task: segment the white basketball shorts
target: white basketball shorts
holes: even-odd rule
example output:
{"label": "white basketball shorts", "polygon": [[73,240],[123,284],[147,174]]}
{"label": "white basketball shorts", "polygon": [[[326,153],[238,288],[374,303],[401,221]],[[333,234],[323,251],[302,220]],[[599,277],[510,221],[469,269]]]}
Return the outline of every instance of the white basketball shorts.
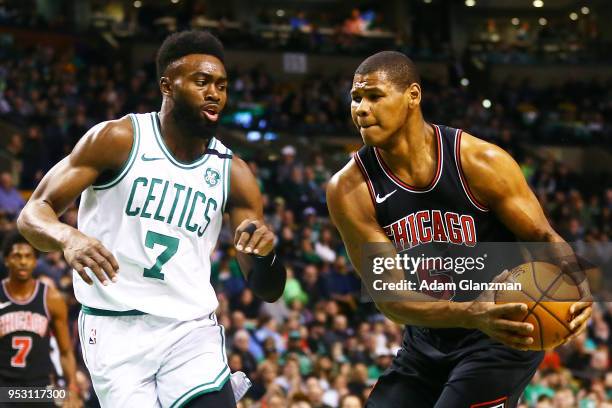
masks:
{"label": "white basketball shorts", "polygon": [[218,324],[214,313],[196,320],[184,321],[138,313],[119,315],[115,312],[83,307],[78,319],[80,340],[84,360],[90,373],[95,391],[102,407],[120,408],[127,407],[147,408],[152,407],[180,407],[199,395],[220,390],[230,377],[225,348],[224,327]]}

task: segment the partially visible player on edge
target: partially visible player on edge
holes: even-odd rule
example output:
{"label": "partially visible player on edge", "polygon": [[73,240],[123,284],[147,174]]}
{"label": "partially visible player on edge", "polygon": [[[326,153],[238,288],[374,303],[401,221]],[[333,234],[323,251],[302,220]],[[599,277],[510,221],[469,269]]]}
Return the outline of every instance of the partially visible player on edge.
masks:
{"label": "partially visible player on edge", "polygon": [[[220,114],[227,101],[227,82],[223,46],[216,37],[204,31],[184,31],[165,38],[157,54],[157,71],[163,100],[160,112],[133,114],[96,125],[79,141],[74,150],[44,177],[18,219],[18,228],[41,251],[61,250],[74,271],[75,296],[82,305],[79,327],[84,359],[91,375],[96,393],[103,407],[233,407],[246,390],[248,379],[230,374],[225,351],[224,328],[218,324],[215,314],[218,302],[210,280],[210,258],[220,233],[223,212],[227,210],[234,230],[238,261],[256,295],[271,303],[282,295],[286,276],[284,268],[273,253],[274,235],[264,224],[261,195],[254,177],[245,163],[215,137]],[[59,221],[58,216],[81,194],[77,230]]]}
{"label": "partially visible player on edge", "polygon": [[[433,216],[455,229],[462,225],[477,242],[506,242],[517,240],[544,242],[563,242],[562,238],[552,229],[515,161],[504,150],[457,129],[425,122],[420,108],[421,90],[419,75],[413,62],[402,53],[382,52],[365,59],[355,72],[351,94],[351,114],[365,144],[347,165],[332,178],[327,189],[328,205],[332,218],[341,234],[353,264],[364,277],[361,262],[365,243],[392,243],[399,248],[423,247],[445,239],[445,227],[435,226],[440,237],[431,238]],[[379,310],[393,320],[406,326],[402,348],[388,370],[380,377],[367,402],[367,407],[505,407],[514,407],[542,359],[543,352],[520,351],[534,340],[529,336],[533,325],[508,320],[502,316],[527,309],[522,303],[497,305],[490,301],[452,302],[445,301],[433,302],[385,301],[375,298]],[[585,330],[591,311],[590,302],[575,302],[571,311],[575,317],[570,324],[575,335]],[[461,246],[468,237],[458,231],[448,231],[447,245]],[[424,229],[410,227],[411,218],[418,213]],[[403,220],[404,224],[394,229],[394,224]]]}
{"label": "partially visible player on edge", "polygon": [[[16,232],[6,238],[3,249],[3,259],[9,275],[3,280],[0,292],[0,387],[16,388],[21,387],[36,387],[42,389],[50,385],[53,368],[50,356],[50,330],[56,338],[60,353],[60,361],[69,394],[63,406],[69,408],[82,406],[76,381],[76,364],[69,335],[67,306],[59,291],[32,277],[37,260],[37,252],[26,239]],[[33,402],[32,406],[45,406]],[[56,406],[50,402],[47,406]]]}

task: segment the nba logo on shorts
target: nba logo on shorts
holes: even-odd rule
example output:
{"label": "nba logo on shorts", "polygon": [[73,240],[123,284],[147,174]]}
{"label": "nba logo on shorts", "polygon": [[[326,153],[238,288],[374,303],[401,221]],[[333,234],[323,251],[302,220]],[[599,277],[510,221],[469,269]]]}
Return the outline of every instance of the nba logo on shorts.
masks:
{"label": "nba logo on shorts", "polygon": [[92,329],[90,333],[89,340],[89,344],[96,344],[96,329]]}

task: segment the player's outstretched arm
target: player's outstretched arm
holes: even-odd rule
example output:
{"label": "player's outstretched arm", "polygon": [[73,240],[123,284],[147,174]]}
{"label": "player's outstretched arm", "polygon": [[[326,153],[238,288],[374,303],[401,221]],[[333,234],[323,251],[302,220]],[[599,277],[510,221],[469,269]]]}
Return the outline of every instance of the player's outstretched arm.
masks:
{"label": "player's outstretched arm", "polygon": [[[498,306],[492,302],[483,302],[480,308],[471,308],[469,303],[461,303],[437,300],[424,294],[413,291],[404,291],[405,300],[394,299],[387,301],[379,295],[371,294],[379,310],[393,321],[402,324],[436,328],[451,328],[455,327],[476,328],[487,332],[493,337],[507,345],[517,348],[523,348],[532,339],[527,337],[533,328],[530,324],[507,320],[502,317],[526,310],[525,304],[513,303]],[[363,258],[365,245],[369,243],[385,243],[384,248],[393,248],[393,246],[376,220],[375,211],[366,183],[355,163],[351,161],[345,168],[331,178],[327,190],[327,202],[331,217],[342,237],[353,265],[365,282],[364,274],[373,272],[364,270],[361,262]],[[389,273],[393,281],[398,281],[403,278],[403,270],[393,270],[384,273]],[[384,256],[392,258],[396,254],[395,249],[390,249]]]}
{"label": "player's outstretched arm", "polygon": [[58,345],[60,353],[60,361],[65,379],[67,383],[68,395],[63,406],[70,408],[75,408],[82,407],[82,405],[76,380],[76,363],[69,335],[68,322],[68,313],[66,304],[63,298],[57,289],[49,287],[47,291],[47,298],[46,300],[49,313],[51,316],[51,323]]}
{"label": "player's outstretched arm", "polygon": [[[549,242],[553,257],[567,260],[572,259],[572,264],[576,264],[572,249],[554,230],[549,223],[536,197],[530,188],[515,160],[506,152],[502,149],[468,134],[463,134],[461,141],[461,162],[470,190],[478,201],[490,209],[515,236],[524,241],[531,242]],[[570,311],[575,317],[570,324],[573,338],[585,330],[592,311],[588,283],[584,278],[581,286],[584,295],[585,301],[574,303]]]}
{"label": "player's outstretched arm", "polygon": [[83,234],[76,229],[59,221],[59,217],[78,196],[98,179],[103,172],[119,169],[127,159],[132,146],[133,137],[131,121],[127,117],[119,120],[102,123],[94,127],[84,135],[69,155],[57,164],[45,175],[21,213],[17,221],[18,229],[34,247],[42,251],[62,250],[67,261],[89,285],[93,283],[84,268],[88,266],[102,283],[114,278],[119,265],[111,253],[98,241]]}
{"label": "player's outstretched arm", "polygon": [[235,232],[234,244],[237,250],[237,259],[243,273],[255,295],[268,302],[273,302],[279,299],[284,290],[286,279],[286,270],[274,252],[274,246],[276,239],[274,232],[264,223],[262,198],[256,181],[247,164],[241,158],[233,156],[230,177],[231,183],[228,204],[231,225]]}

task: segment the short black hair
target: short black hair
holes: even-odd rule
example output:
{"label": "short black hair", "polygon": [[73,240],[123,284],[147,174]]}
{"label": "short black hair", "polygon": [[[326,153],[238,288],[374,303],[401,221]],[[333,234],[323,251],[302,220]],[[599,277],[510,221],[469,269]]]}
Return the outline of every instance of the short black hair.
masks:
{"label": "short black hair", "polygon": [[403,53],[395,51],[381,51],[365,59],[359,66],[355,72],[355,75],[364,75],[378,71],[382,71],[386,73],[393,84],[399,89],[403,91],[413,83],[421,84],[420,77],[416,66],[412,60]]}
{"label": "short black hair", "polygon": [[156,59],[156,64],[158,79],[163,76],[168,66],[173,62],[187,55],[194,54],[205,54],[214,56],[224,63],[224,48],[219,39],[209,32],[198,30],[189,30],[171,34],[164,40],[158,51]]}
{"label": "short black hair", "polygon": [[2,249],[2,253],[4,260],[8,257],[13,249],[13,246],[17,244],[26,244],[32,247],[32,248],[36,257],[38,253],[36,249],[33,245],[28,242],[26,238],[21,235],[18,231],[13,231],[8,234],[4,239]]}

